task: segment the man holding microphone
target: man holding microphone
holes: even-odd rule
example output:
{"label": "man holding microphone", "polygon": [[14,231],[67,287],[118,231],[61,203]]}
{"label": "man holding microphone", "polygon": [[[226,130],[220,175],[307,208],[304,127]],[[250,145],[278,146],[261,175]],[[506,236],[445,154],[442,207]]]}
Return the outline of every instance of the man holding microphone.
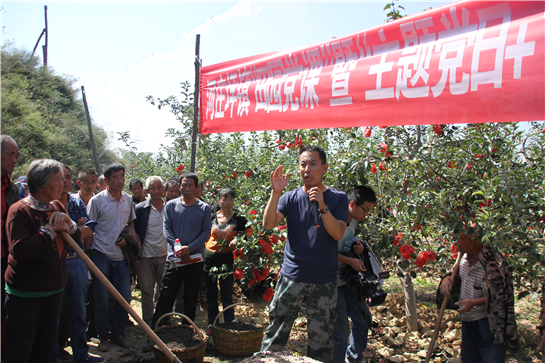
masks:
{"label": "man holding microphone", "polygon": [[[308,339],[307,356],[323,362],[333,362],[332,334],[335,321],[335,313],[337,294],[336,290],[337,260],[337,241],[342,238],[348,221],[348,200],[347,195],[323,184],[323,178],[328,168],[325,151],[318,146],[305,146],[300,149],[299,170],[304,186],[281,195],[289,180],[289,174],[282,176],[282,165],[270,174],[272,191],[263,216],[263,228],[268,229],[276,228],[283,219],[287,217],[288,233],[283,264],[279,274],[274,296],[270,304],[269,325],[266,329],[261,351],[282,350],[286,344],[294,321],[303,302],[306,306],[308,326]],[[314,202],[317,204],[317,218],[315,218]]]}

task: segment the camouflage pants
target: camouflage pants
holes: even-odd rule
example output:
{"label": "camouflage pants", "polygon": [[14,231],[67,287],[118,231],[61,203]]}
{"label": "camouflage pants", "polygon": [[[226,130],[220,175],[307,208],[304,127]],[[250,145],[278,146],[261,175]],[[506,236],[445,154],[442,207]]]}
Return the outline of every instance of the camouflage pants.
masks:
{"label": "camouflage pants", "polygon": [[273,351],[284,350],[289,337],[292,326],[304,300],[307,312],[307,326],[308,337],[307,356],[323,362],[333,362],[333,348],[332,339],[335,320],[335,312],[337,295],[336,282],[323,284],[301,283],[291,280],[280,274],[279,275],[273,299],[270,305],[269,319],[270,323],[266,330],[261,350],[265,351],[269,350]]}

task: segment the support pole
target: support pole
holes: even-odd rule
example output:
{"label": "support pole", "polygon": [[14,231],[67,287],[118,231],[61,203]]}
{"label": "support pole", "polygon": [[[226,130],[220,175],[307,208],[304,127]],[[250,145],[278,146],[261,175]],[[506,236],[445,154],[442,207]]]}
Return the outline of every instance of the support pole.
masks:
{"label": "support pole", "polygon": [[74,250],[77,253],[78,257],[82,259],[89,269],[95,276],[106,288],[110,293],[127,312],[136,320],[139,325],[146,333],[153,342],[158,345],[161,350],[172,363],[181,363],[180,361],[151,329],[128,303],[96,266],[83,251],[79,246],[66,231],[60,231],[63,238]]}
{"label": "support pole", "polygon": [[193,129],[192,135],[191,154],[191,158],[190,171],[195,172],[196,147],[197,141],[198,125],[199,103],[200,72],[201,61],[200,58],[200,34],[196,34],[195,57],[195,76],[194,99]]}
{"label": "support pole", "polygon": [[43,50],[43,62],[45,67],[47,67],[48,63],[48,27],[47,10],[47,6],[44,6],[45,26],[44,33],[45,31],[45,44],[46,45],[42,46]]}
{"label": "support pole", "polygon": [[41,33],[36,43],[32,53],[32,56],[34,56],[36,50],[39,44],[39,43],[45,32],[45,28],[44,28]]}
{"label": "support pole", "polygon": [[90,139],[91,144],[93,153],[94,163],[95,161],[96,170],[98,174],[101,174],[100,170],[100,166],[97,154],[96,147],[92,130],[92,124],[88,108],[84,86],[81,86],[82,96],[87,120]]}

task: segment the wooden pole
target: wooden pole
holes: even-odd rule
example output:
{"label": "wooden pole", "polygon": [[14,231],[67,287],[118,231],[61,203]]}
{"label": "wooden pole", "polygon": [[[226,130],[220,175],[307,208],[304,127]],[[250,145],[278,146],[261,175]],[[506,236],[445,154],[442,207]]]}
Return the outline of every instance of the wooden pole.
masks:
{"label": "wooden pole", "polygon": [[195,172],[196,146],[197,141],[198,125],[199,101],[200,74],[200,67],[201,63],[200,56],[200,34],[196,34],[195,57],[195,76],[194,99],[194,104],[193,127],[192,137],[191,152],[191,160],[190,171]]}
{"label": "wooden pole", "polygon": [[82,96],[87,120],[90,139],[91,144],[93,153],[93,157],[95,162],[96,170],[98,174],[101,174],[99,161],[98,158],[92,130],[92,124],[89,111],[85,93],[84,86],[81,86]]}
{"label": "wooden pole", "polygon": [[32,53],[32,56],[34,56],[36,50],[39,44],[39,43],[45,32],[45,28],[44,28],[41,33],[36,43]]}
{"label": "wooden pole", "polygon": [[44,66],[47,67],[48,63],[48,29],[47,10],[47,6],[44,6],[45,26],[44,33],[45,31],[45,44],[43,47],[43,58]]}
{"label": "wooden pole", "polygon": [[102,273],[83,251],[79,246],[66,231],[60,231],[61,234],[64,239],[74,250],[77,254],[85,263],[90,270],[107,289],[123,308],[136,320],[139,325],[146,333],[153,342],[158,345],[161,350],[172,363],[181,363],[180,361],[169,349],[153,331],[142,319],[110,282]]}
{"label": "wooden pole", "polygon": [[535,329],[538,329],[540,333],[541,337],[541,342],[537,350],[539,352],[542,354],[541,363],[545,363],[545,331],[543,330],[545,327],[545,284],[542,284],[542,291],[541,289],[542,295],[541,300],[540,321],[540,325]]}
{"label": "wooden pole", "polygon": [[[444,296],[444,299],[442,303],[436,323],[433,335],[429,345],[426,358],[424,363],[428,363],[431,358],[432,353],[434,349],[434,345],[437,338],[439,334],[443,315],[449,300],[449,296]],[[452,275],[452,283],[457,274],[461,258],[461,254],[462,253],[458,252],[457,258],[454,266],[452,271]]]}

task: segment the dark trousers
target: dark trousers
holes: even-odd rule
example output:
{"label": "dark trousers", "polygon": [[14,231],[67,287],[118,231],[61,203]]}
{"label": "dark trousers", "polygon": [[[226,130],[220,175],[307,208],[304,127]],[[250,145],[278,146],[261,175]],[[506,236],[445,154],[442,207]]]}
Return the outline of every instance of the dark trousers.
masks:
{"label": "dark trousers", "polygon": [[[180,286],[184,281],[184,294],[183,298],[184,304],[184,311],[186,316],[193,321],[195,317],[198,294],[203,274],[203,263],[196,263],[185,266],[166,270],[165,274],[162,281],[160,294],[153,317],[151,327],[154,328],[158,320],[162,315],[172,312],[173,306],[177,296]],[[163,319],[159,325],[164,325],[169,319]]]}
{"label": "dark trousers", "polygon": [[462,321],[462,332],[461,359],[462,363],[501,363],[505,362],[506,348],[504,344],[494,344],[494,336],[490,329],[488,318],[485,318],[475,321],[470,322]]}
{"label": "dark trousers", "polygon": [[87,357],[88,349],[86,337],[87,324],[85,320],[86,312],[86,304],[89,281],[86,266],[83,260],[76,258],[67,260],[67,280],[59,325],[58,338],[58,350],[63,349],[68,339],[70,337],[74,360],[77,361],[83,360]]}
{"label": "dark trousers", "polygon": [[[357,299],[353,292],[345,285],[337,287],[337,294],[336,317],[333,333],[334,359],[335,363],[342,363],[346,362],[353,363],[358,363],[362,362],[364,352],[367,346],[368,334],[368,320],[372,321],[371,314],[366,303]],[[349,316],[352,323],[349,323]],[[347,342],[350,336],[348,347]]]}
{"label": "dark trousers", "polygon": [[[109,317],[110,299],[110,294],[104,285],[96,278],[93,283],[93,291],[95,302],[95,326],[100,339],[113,338],[117,337],[124,333],[128,318],[128,312],[119,304],[115,304],[115,310],[113,319]],[[128,264],[125,260],[117,261],[110,260],[107,256],[99,252],[91,253],[91,259],[97,267],[112,284],[129,304],[131,300],[130,279]]]}
{"label": "dark trousers", "polygon": [[69,299],[68,295],[65,290],[61,311],[59,322],[58,335],[58,344],[60,349],[64,348],[67,342],[70,337],[70,324],[69,303]]}
{"label": "dark trousers", "polygon": [[35,363],[44,362],[48,362],[54,350],[57,338],[57,332],[63,296],[63,291],[49,296],[33,298],[25,298],[7,294],[6,307],[7,320],[6,325],[6,344],[7,348],[3,362],[23,363],[28,362]]}
{"label": "dark trousers", "polygon": [[1,313],[2,325],[6,315],[4,307],[5,302],[6,298],[5,285],[5,280],[4,276],[7,268],[7,259],[8,261],[7,255],[0,259],[2,260],[0,266],[1,270],[1,311],[2,309]]}
{"label": "dark trousers", "polygon": [[[209,272],[210,268],[216,265],[205,263],[204,278],[206,289],[207,303],[208,321],[209,325],[213,324],[219,312],[218,303],[218,279],[210,277]],[[220,292],[223,309],[233,304],[233,290],[234,278],[233,274],[229,274],[227,277],[219,279]],[[234,307],[224,312],[224,321],[229,322],[233,321],[235,317]],[[227,265],[229,273],[233,271],[233,267],[232,263]]]}
{"label": "dark trousers", "polygon": [[[85,320],[88,324],[88,328],[86,334],[88,339],[92,337],[97,337],[98,335],[96,331],[95,322],[95,305],[93,291],[94,286],[92,280],[89,284],[87,296],[86,312],[86,316]],[[93,276],[93,279],[97,278]]]}
{"label": "dark trousers", "polygon": [[6,312],[5,305],[6,299],[5,284],[5,280],[4,276],[7,268],[7,255],[1,258],[0,269],[1,267],[1,301],[0,305],[1,313],[1,322],[0,320],[1,328],[0,341],[1,351],[0,355],[3,356],[5,351],[5,322]]}

